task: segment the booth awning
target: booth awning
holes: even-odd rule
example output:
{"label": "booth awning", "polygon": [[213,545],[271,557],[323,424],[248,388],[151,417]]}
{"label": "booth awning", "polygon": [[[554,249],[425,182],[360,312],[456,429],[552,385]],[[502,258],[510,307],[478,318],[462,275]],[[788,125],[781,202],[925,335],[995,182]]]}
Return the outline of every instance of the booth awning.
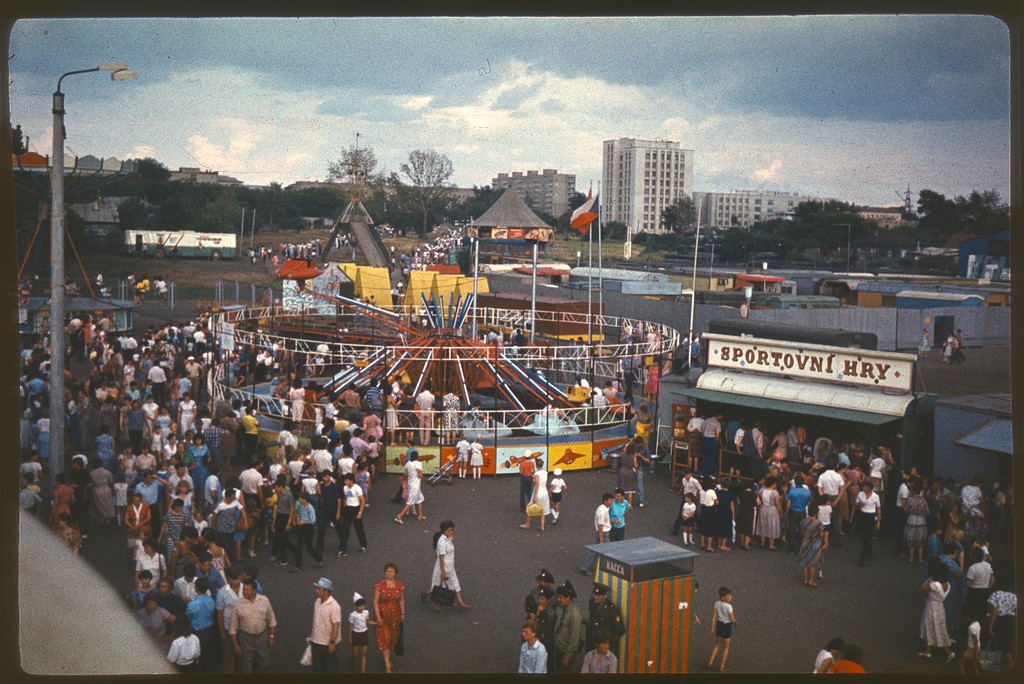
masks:
{"label": "booth awning", "polygon": [[1009,455],[1013,453],[1012,444],[1012,424],[1010,420],[1000,418],[991,421],[985,425],[962,436],[955,442],[957,445]]}
{"label": "booth awning", "polygon": [[785,378],[780,378],[759,374],[711,370],[701,374],[696,388],[682,389],[679,393],[695,399],[751,408],[805,414],[871,425],[880,425],[903,419],[915,396],[908,394],[890,394],[876,390]]}

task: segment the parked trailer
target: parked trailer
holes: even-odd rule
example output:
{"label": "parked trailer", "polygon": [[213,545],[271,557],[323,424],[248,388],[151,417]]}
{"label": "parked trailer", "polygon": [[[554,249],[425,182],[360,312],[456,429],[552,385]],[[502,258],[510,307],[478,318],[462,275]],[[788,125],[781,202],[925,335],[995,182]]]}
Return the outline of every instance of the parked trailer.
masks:
{"label": "parked trailer", "polygon": [[125,234],[124,241],[125,249],[128,254],[138,256],[152,256],[158,258],[175,256],[179,257],[204,258],[216,260],[233,258],[237,256],[237,236],[233,233],[186,231],[128,230]]}

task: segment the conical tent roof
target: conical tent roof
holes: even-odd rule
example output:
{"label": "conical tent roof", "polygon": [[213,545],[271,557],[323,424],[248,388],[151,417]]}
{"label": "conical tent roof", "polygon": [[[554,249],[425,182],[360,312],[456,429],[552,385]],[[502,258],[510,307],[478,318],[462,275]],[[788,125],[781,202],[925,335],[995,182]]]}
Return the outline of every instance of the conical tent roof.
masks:
{"label": "conical tent roof", "polygon": [[471,224],[480,227],[523,228],[552,228],[541,219],[526,203],[520,196],[513,186],[509,186],[497,201],[480,217]]}

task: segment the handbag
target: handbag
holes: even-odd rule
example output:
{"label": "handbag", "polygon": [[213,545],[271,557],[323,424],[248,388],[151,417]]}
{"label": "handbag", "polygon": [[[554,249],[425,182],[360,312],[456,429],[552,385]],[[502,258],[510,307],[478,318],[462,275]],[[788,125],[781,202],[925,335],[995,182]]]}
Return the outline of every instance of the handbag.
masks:
{"label": "handbag", "polygon": [[[1002,652],[998,650],[986,650],[982,649],[979,653],[978,663],[980,671],[991,672],[999,672],[1001,669]],[[993,648],[990,641],[988,644],[989,649]]]}
{"label": "handbag", "polygon": [[404,655],[404,626],[400,624],[398,628],[398,636],[394,648],[394,653],[399,656]]}
{"label": "handbag", "polygon": [[454,604],[456,597],[456,592],[453,590],[447,587],[447,582],[445,582],[440,585],[435,585],[431,591],[430,598],[432,602],[440,605],[449,606]]}
{"label": "handbag", "polygon": [[543,507],[540,503],[534,502],[530,502],[526,507],[526,515],[530,517],[543,516]]}
{"label": "handbag", "polygon": [[241,509],[237,520],[236,527],[236,531],[246,531],[250,528],[249,520],[248,516],[244,509]]}
{"label": "handbag", "polygon": [[307,645],[300,659],[300,665],[308,667],[312,666],[312,653],[311,642],[307,642]]}

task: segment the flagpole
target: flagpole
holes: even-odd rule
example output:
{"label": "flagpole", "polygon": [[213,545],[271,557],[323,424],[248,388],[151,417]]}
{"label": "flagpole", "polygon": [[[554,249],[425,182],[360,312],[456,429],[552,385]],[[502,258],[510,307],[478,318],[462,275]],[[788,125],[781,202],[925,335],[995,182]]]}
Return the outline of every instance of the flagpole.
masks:
{"label": "flagpole", "polygon": [[593,315],[592,308],[592,300],[593,290],[592,286],[593,274],[593,266],[592,262],[593,252],[593,233],[588,228],[588,239],[589,243],[588,250],[588,344],[593,345],[592,324]]}
{"label": "flagpole", "polygon": [[534,239],[532,254],[532,284],[531,307],[531,318],[530,341],[531,347],[534,343],[535,337],[536,298],[537,296],[537,272],[538,250],[538,241]]}
{"label": "flagpole", "polygon": [[[601,213],[598,210],[598,270],[599,288],[598,292],[599,298],[599,315],[603,317],[604,310],[603,307],[603,250],[602,227]],[[603,321],[602,322],[599,335],[603,341]],[[599,188],[598,197],[600,201],[601,183],[599,180],[598,185]],[[594,380],[591,377],[591,382]]]}
{"label": "flagpole", "polygon": [[698,210],[697,215],[697,221],[695,237],[695,249],[693,267],[693,275],[691,291],[691,301],[689,321],[688,343],[692,343],[693,337],[694,312],[695,306],[696,283],[697,265],[697,257],[699,246],[700,218],[700,213]]}

